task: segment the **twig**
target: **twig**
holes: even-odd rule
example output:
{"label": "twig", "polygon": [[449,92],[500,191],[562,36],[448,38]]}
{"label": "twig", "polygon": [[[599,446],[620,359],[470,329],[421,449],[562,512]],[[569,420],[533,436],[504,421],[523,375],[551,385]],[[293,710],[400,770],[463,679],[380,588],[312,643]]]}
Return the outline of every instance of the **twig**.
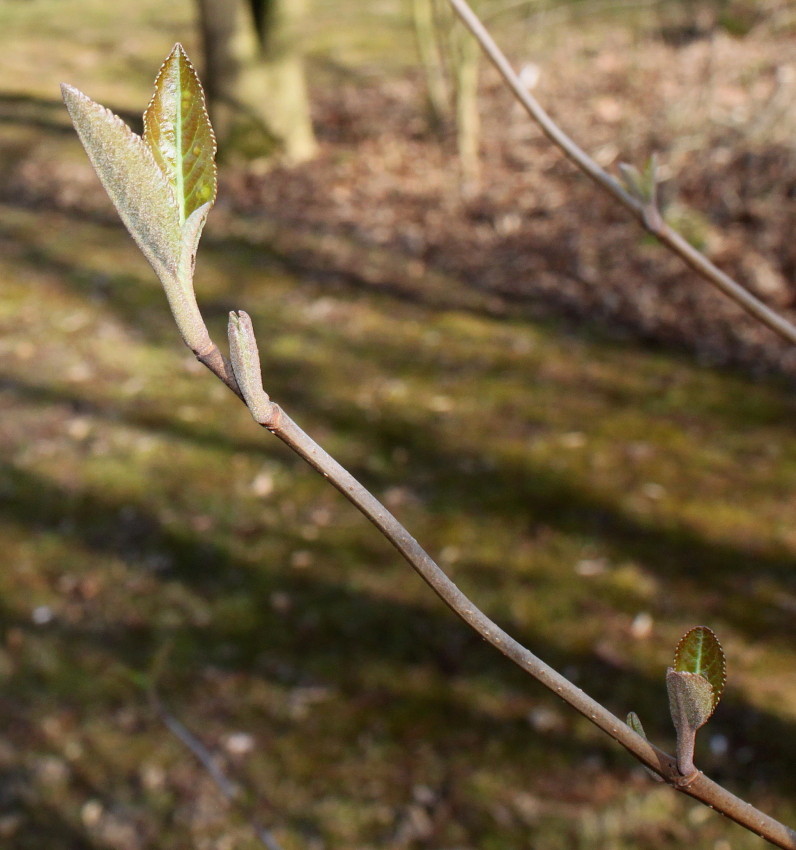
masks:
{"label": "twig", "polygon": [[[164,724],[198,760],[224,796],[234,805],[241,807],[240,789],[232,782],[226,776],[216,763],[211,753],[200,740],[171,713],[167,710],[162,701],[154,691],[150,691],[150,700],[154,709]],[[249,827],[262,844],[269,850],[282,850],[281,846],[276,840],[270,831],[260,825],[249,816]]]}
{"label": "twig", "polygon": [[763,303],[740,284],[717,267],[658,216],[650,216],[647,206],[631,195],[610,175],[605,171],[558,126],[522,83],[504,54],[465,0],[447,0],[473,35],[517,99],[550,140],[582,171],[635,215],[643,227],[705,279],[711,283],[755,318],[792,344],[796,345],[796,326]]}
{"label": "twig", "polygon": [[274,404],[274,421],[261,423],[326,478],[376,526],[443,601],[466,623],[498,650],[621,745],[646,766],[680,791],[702,802],[775,845],[788,850],[796,850],[796,832],[737,797],[701,773],[692,778],[681,776],[673,757],[652,745],[578,687],[562,676],[504,631],[472,602],[441,569],[395,517],[378,500],[278,407]]}
{"label": "twig", "polygon": [[[684,777],[678,769],[676,759],[653,745],[579,688],[554,670],[503,630],[473,603],[444,572],[396,518],[344,468],[307,434],[264,392],[260,380],[260,360],[249,316],[241,311],[230,315],[229,337],[232,365],[222,357],[197,358],[240,398],[244,401],[257,422],[275,435],[329,481],[379,530],[454,613],[508,658],[598,727],[669,784],[712,808],[783,850],[796,850],[796,832],[733,794],[700,772]],[[196,741],[190,734],[179,736],[203,763],[201,745],[195,748],[189,741]],[[268,850],[279,850],[272,842]]]}
{"label": "twig", "polygon": [[255,421],[275,435],[341,492],[384,536],[402,555],[451,610],[488,642],[626,749],[643,764],[679,790],[715,809],[737,823],[785,850],[796,850],[796,832],[747,803],[697,771],[685,776],[679,771],[676,759],[653,745],[570,681],[558,673],[496,624],[467,597],[434,561],[396,517],[338,462],[307,434],[265,392],[261,384],[260,359],[250,317],[243,311],[230,313],[229,338],[232,364],[240,390]]}

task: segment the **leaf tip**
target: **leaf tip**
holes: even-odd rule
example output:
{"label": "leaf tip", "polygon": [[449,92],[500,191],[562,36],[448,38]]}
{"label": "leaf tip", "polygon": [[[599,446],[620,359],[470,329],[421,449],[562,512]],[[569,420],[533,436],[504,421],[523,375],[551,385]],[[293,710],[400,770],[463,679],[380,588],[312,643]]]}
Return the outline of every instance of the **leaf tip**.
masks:
{"label": "leaf tip", "polygon": [[85,102],[90,101],[90,98],[81,91],[70,84],[65,83],[61,83],[60,87],[62,98],[67,108],[80,101]]}
{"label": "leaf tip", "polygon": [[187,53],[181,42],[176,42],[168,54],[163,62],[164,66],[167,63],[176,59],[177,61],[182,60],[188,61],[190,65]]}
{"label": "leaf tip", "polygon": [[153,96],[144,113],[144,141],[149,148],[159,168],[174,192],[178,204],[181,223],[185,221],[195,209],[206,203],[214,203],[217,187],[215,160],[216,142],[207,112],[204,93],[197,73],[181,44],[177,42],[162,64],[155,81]]}

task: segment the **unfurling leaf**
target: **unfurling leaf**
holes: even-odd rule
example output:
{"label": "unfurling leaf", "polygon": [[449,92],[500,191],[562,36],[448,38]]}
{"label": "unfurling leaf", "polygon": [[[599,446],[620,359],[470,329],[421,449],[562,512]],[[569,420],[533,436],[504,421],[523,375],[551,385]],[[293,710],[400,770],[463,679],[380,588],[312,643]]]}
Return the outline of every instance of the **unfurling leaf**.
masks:
{"label": "unfurling leaf", "polygon": [[180,253],[181,232],[178,211],[173,193],[143,140],[129,129],[118,117],[71,86],[62,85],[63,98],[82,143],[103,185],[125,225],[164,284],[177,279]]}
{"label": "unfurling leaf", "polygon": [[715,635],[709,628],[699,626],[692,629],[683,636],[675,650],[674,667],[668,669],[666,679],[671,714],[677,735],[677,762],[679,773],[689,777],[695,770],[693,762],[696,732],[712,715],[718,703],[725,683],[726,665],[723,651]]}
{"label": "unfurling leaf", "polygon": [[213,347],[193,292],[193,271],[198,242],[216,191],[215,141],[206,112],[203,93],[195,72],[180,45],[176,45],[162,67],[156,81],[155,93],[144,116],[144,139],[133,133],[119,118],[72,87],[62,86],[63,96],[75,126],[92,163],[123,221],[162,281],[173,314],[184,341],[195,352],[205,353]]}
{"label": "unfurling leaf", "polygon": [[669,699],[670,712],[676,732],[676,758],[678,770],[681,775],[688,777],[695,773],[694,758],[696,731],[705,724],[713,712],[716,701],[713,687],[707,679],[699,673],[685,672],[668,668],[666,682]]}
{"label": "unfurling leaf", "polygon": [[719,701],[726,681],[726,660],[720,644],[714,633],[708,627],[700,626],[692,629],[683,636],[676,649],[673,668],[675,671],[700,675],[711,685],[712,693],[711,714]]}
{"label": "unfurling leaf", "polygon": [[208,203],[212,204],[216,196],[215,139],[207,113],[203,91],[196,73],[181,45],[177,43],[159,70],[152,99],[144,114],[144,140],[174,193],[178,205],[180,224],[184,223],[194,211]]}
{"label": "unfurling leaf", "polygon": [[715,706],[715,700],[714,689],[708,680],[700,674],[674,670],[670,667],[667,672],[666,681],[672,718],[679,737],[680,729],[689,729],[694,732],[706,723],[712,714]]}

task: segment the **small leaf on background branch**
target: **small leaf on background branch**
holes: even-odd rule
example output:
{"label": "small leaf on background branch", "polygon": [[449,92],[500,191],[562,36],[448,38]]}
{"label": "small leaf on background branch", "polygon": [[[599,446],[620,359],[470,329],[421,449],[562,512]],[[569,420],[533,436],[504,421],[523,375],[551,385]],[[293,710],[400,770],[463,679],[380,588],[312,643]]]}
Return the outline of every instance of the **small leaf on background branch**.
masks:
{"label": "small leaf on background branch", "polygon": [[184,223],[194,211],[208,203],[212,204],[216,194],[216,169],[215,164],[216,142],[206,109],[204,94],[197,75],[181,45],[177,44],[164,62],[156,78],[154,95],[144,114],[144,140],[175,195],[179,210],[180,224]]}
{"label": "small leaf on background branch", "polygon": [[715,634],[708,627],[700,626],[692,629],[683,636],[676,648],[673,669],[676,671],[701,675],[710,683],[713,693],[712,711],[716,707],[723,691],[726,679],[726,662],[723,650]]}
{"label": "small leaf on background branch", "polygon": [[619,163],[619,169],[623,183],[630,194],[643,204],[657,206],[657,185],[658,181],[657,172],[657,157],[653,153],[645,165],[643,172],[639,171],[633,164]]}
{"label": "small leaf on background branch", "polygon": [[632,164],[621,162],[618,167],[624,186],[633,197],[643,202],[643,179],[638,169]]}

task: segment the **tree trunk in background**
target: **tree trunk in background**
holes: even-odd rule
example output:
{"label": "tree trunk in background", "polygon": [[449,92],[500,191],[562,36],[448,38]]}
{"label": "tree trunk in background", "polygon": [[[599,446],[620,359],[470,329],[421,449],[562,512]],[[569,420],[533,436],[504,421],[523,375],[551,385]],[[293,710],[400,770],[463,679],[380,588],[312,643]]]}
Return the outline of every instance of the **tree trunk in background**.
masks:
{"label": "tree trunk in background", "polygon": [[455,125],[460,176],[460,189],[465,197],[478,191],[480,184],[480,144],[481,130],[478,103],[479,69],[481,53],[478,44],[458,19],[445,0],[413,0],[413,22],[418,51],[425,74],[428,99],[433,122],[442,132],[449,122]]}
{"label": "tree trunk in background", "polygon": [[463,194],[468,195],[477,192],[480,184],[481,168],[480,150],[481,134],[481,126],[478,102],[479,68],[481,54],[479,46],[460,22],[456,21],[454,25],[455,39],[456,126],[457,130],[457,143],[461,172]]}
{"label": "tree trunk in background", "polygon": [[437,129],[442,129],[449,114],[451,98],[449,83],[446,74],[446,66],[443,56],[444,48],[441,42],[438,22],[435,18],[434,0],[413,0],[412,7],[415,38],[419,56],[424,71],[427,90],[428,103],[432,120]]}
{"label": "tree trunk in background", "polygon": [[252,159],[280,151],[290,160],[296,162],[308,159],[315,154],[316,144],[310,120],[309,103],[300,45],[300,25],[306,11],[305,0],[197,0],[205,61],[203,76],[212,120],[222,151]]}

